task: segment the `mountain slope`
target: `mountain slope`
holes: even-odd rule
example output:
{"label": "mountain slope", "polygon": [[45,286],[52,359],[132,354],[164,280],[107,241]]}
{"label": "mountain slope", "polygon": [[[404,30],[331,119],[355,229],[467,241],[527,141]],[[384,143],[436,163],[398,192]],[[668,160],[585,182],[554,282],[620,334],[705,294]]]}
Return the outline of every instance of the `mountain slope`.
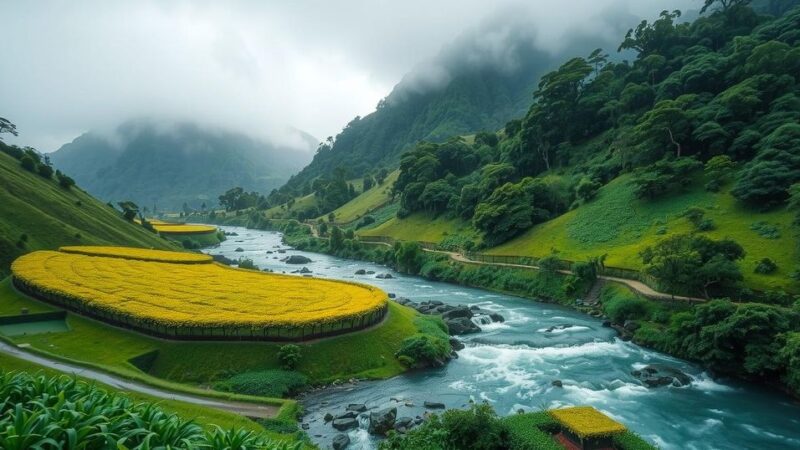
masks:
{"label": "mountain slope", "polygon": [[441,141],[453,136],[467,134],[483,130],[498,130],[509,120],[522,115],[530,107],[531,95],[541,74],[552,65],[553,57],[545,52],[531,48],[520,49],[517,56],[518,65],[512,69],[497,66],[461,68],[444,86],[423,86],[409,73],[379,105],[376,111],[364,117],[357,117],[348,124],[337,137],[332,147],[322,146],[311,163],[289,181],[287,188],[297,190],[317,177],[329,174],[337,167],[345,167],[350,177],[362,176],[375,168],[396,166],[402,153],[420,140]]}
{"label": "mountain slope", "polygon": [[209,206],[216,203],[218,195],[235,186],[266,193],[284,183],[290,174],[296,171],[306,163],[316,142],[311,136],[298,132],[293,137],[297,143],[289,146],[262,142],[242,134],[219,130],[209,130],[192,123],[180,123],[167,126],[150,121],[129,121],[119,126],[110,137],[94,132],[86,133],[52,154],[51,158],[56,165],[71,176],[90,193],[105,201],[132,200],[142,206],[155,204],[160,208],[177,210],[186,202],[190,207],[199,208],[203,202]]}
{"label": "mountain slope", "polygon": [[62,187],[54,180],[46,180],[38,175],[23,169],[18,160],[0,151],[0,278],[6,275],[12,261],[21,254],[40,249],[54,249],[63,245],[118,245],[174,249],[171,243],[140,227],[125,221],[118,212],[74,186],[68,190]]}

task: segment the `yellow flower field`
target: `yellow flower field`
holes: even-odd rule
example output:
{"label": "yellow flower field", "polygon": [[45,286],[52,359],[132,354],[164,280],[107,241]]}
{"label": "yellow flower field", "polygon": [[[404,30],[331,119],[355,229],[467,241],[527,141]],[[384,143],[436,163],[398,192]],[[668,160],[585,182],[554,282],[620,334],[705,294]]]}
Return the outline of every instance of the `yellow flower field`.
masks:
{"label": "yellow flower field", "polygon": [[561,424],[583,438],[600,437],[623,432],[627,429],[625,426],[615,421],[592,407],[586,406],[550,410],[550,414]]}
{"label": "yellow flower field", "polygon": [[154,224],[153,226],[156,231],[163,234],[198,234],[213,233],[217,231],[217,228],[213,226],[203,225],[181,224]]}
{"label": "yellow flower field", "polygon": [[181,263],[207,263],[213,261],[212,257],[208,255],[199,253],[178,252],[146,249],[129,247],[91,246],[67,246],[59,248],[60,252],[86,255],[93,256],[103,256],[146,261]]}
{"label": "yellow flower field", "polygon": [[[214,263],[186,264],[148,261],[52,251],[36,251],[18,258],[12,265],[12,272],[16,283],[25,290],[47,300],[55,300],[65,306],[115,320],[138,328],[153,329],[157,327],[247,327],[264,329],[270,327],[302,327],[335,324],[330,330],[356,327],[360,318],[363,326],[367,315],[373,321],[381,318],[387,306],[387,294],[374,287],[352,283],[234,269]],[[111,253],[130,253],[129,249],[105,251]]]}

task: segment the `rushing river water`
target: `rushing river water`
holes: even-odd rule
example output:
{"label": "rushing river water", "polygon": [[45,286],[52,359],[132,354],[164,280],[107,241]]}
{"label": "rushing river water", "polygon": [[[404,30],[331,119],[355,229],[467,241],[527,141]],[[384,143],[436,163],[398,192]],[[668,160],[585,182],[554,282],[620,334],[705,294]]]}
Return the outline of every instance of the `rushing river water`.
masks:
{"label": "rushing river water", "polygon": [[[289,272],[304,267],[285,264],[278,259],[291,254],[302,254],[314,260],[306,266],[318,277],[362,281],[415,301],[438,300],[448,304],[478,305],[482,308],[498,312],[506,318],[505,323],[484,325],[481,333],[462,337],[466,347],[445,368],[420,371],[382,381],[366,382],[311,393],[303,398],[310,437],[323,448],[328,448],[336,430],[322,420],[325,413],[339,414],[351,403],[365,403],[369,408],[398,407],[398,417],[423,415],[425,400],[442,402],[449,407],[463,407],[470,401],[488,401],[501,415],[568,405],[591,405],[614,417],[662,449],[777,449],[800,448],[800,406],[781,394],[752,385],[728,381],[714,381],[693,364],[618,340],[613,330],[601,326],[601,321],[564,307],[398,274],[380,265],[342,259],[326,255],[289,250],[284,254],[266,254],[282,244],[280,234],[233,227],[222,227],[239,234],[207,252],[232,258],[249,257],[261,268]],[[662,363],[681,369],[694,378],[690,386],[648,389],[629,373],[633,370],[652,363]],[[352,449],[374,448],[376,443],[363,428],[349,431]],[[393,273],[394,279],[376,279],[373,275],[357,276],[353,273],[359,269]],[[550,326],[566,325],[562,330],[546,331]],[[563,388],[551,386],[553,380],[562,380]]]}

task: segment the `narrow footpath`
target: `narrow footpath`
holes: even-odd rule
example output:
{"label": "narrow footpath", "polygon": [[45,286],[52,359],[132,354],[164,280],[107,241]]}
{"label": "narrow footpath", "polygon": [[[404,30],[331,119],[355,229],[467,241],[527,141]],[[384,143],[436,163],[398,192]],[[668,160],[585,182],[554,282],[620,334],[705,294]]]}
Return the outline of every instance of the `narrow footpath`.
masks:
{"label": "narrow footpath", "polygon": [[91,369],[47,358],[36,354],[30,353],[4,342],[0,341],[0,352],[34,363],[69,374],[74,374],[83,378],[90,379],[113,387],[123,391],[129,391],[148,395],[162,399],[179,401],[226,411],[248,417],[259,418],[273,418],[277,415],[279,407],[270,405],[215,399],[179,393],[128,380],[109,374]]}

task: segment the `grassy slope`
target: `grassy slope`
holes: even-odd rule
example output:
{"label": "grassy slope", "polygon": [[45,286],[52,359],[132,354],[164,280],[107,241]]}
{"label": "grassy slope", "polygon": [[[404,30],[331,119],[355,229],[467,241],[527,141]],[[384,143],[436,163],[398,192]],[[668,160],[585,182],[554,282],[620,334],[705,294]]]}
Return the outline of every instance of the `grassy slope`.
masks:
{"label": "grassy slope", "polygon": [[273,219],[289,218],[291,212],[298,212],[317,206],[317,200],[315,194],[310,194],[305,196],[297,198],[291,208],[285,208],[286,205],[282,205],[271,208],[265,211],[265,217]]}
{"label": "grassy slope", "polygon": [[[11,262],[21,254],[40,249],[54,249],[63,245],[121,245],[167,249],[176,249],[172,244],[140,227],[124,221],[118,213],[76,187],[66,191],[53,180],[48,181],[38,175],[23,170],[17,160],[0,152],[0,276],[7,272]],[[29,237],[26,245],[21,249],[15,244],[23,233]]]}
{"label": "grassy slope", "polygon": [[[281,344],[245,342],[180,342],[160,340],[116,328],[69,313],[67,321],[71,331],[13,337],[15,343],[27,343],[36,349],[98,366],[121,375],[153,382],[153,377],[183,383],[205,386],[212,381],[228,377],[234,373],[278,367],[277,353]],[[376,328],[333,338],[302,344],[302,358],[297,370],[306,374],[312,382],[322,382],[351,377],[382,378],[399,374],[403,369],[394,356],[404,338],[418,331],[414,320],[418,313],[408,308],[392,303],[389,316],[385,322]],[[41,308],[41,303],[15,292],[7,281],[0,283],[0,314],[18,314],[20,307]],[[153,351],[159,352],[149,372],[143,372],[128,361],[132,358]]]}
{"label": "grassy slope", "polygon": [[[635,198],[628,184],[629,176],[623,176],[603,187],[595,200],[546,223],[535,226],[523,235],[489,251],[493,254],[522,255],[539,257],[549,255],[552,249],[557,249],[561,258],[573,260],[584,260],[589,257],[608,253],[607,265],[637,269],[642,267],[639,251],[668,235],[692,231],[694,227],[679,214],[693,205],[706,209],[706,216],[713,219],[718,228],[705,234],[715,239],[730,237],[743,246],[747,253],[746,258],[740,263],[746,284],[753,289],[785,288],[791,290],[793,282],[788,277],[799,258],[794,232],[791,227],[792,213],[781,209],[764,213],[745,209],[725,190],[719,193],[706,192],[699,182],[686,192],[652,201],[643,201]],[[764,238],[750,228],[752,223],[763,221],[780,228],[781,236],[777,239]],[[756,261],[768,256],[777,262],[779,269],[774,275],[760,275],[753,272]],[[660,227],[666,227],[666,235],[656,234]]]}
{"label": "grassy slope", "polygon": [[358,235],[371,236],[389,236],[401,240],[411,240],[431,242],[439,242],[449,235],[457,234],[476,235],[475,231],[470,224],[459,219],[448,218],[441,216],[434,218],[428,214],[416,213],[402,219],[395,217],[377,227],[359,232]]}
{"label": "grassy slope", "polygon": [[[336,222],[351,222],[363,216],[379,206],[386,203],[391,197],[390,193],[393,185],[399,176],[399,170],[395,170],[388,175],[382,184],[373,187],[369,190],[359,195],[349,202],[334,211]],[[326,214],[323,218],[327,218]]]}

